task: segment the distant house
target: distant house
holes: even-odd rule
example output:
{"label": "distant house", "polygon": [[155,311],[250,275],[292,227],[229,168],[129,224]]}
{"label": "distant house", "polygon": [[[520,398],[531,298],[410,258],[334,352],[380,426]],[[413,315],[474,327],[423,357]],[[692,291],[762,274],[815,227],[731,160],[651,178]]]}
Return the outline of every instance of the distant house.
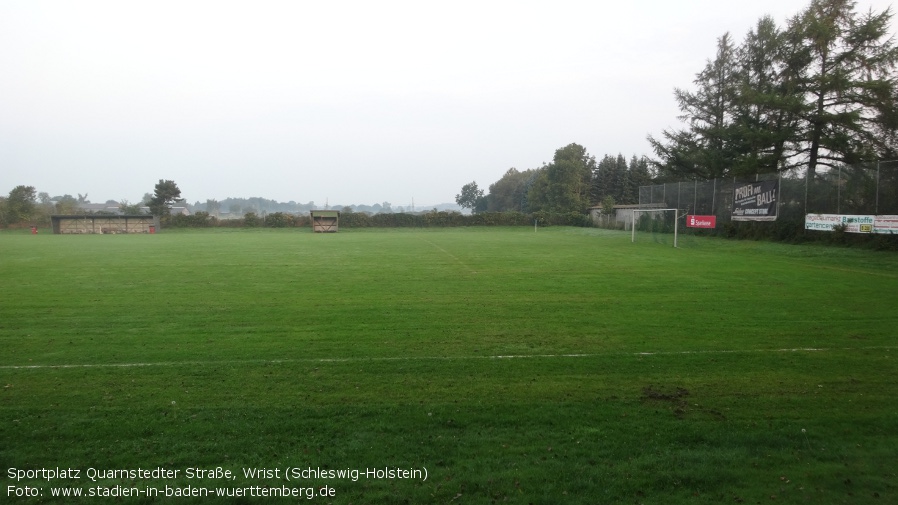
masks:
{"label": "distant house", "polygon": [[[190,215],[190,211],[188,207],[184,205],[177,205],[170,208],[170,215],[183,215],[188,216]],[[142,212],[151,213],[150,209],[147,205],[140,208]]]}
{"label": "distant house", "polygon": [[95,213],[118,214],[122,214],[120,204],[94,203],[79,203],[78,208],[86,213]]}
{"label": "distant house", "polygon": [[[111,214],[121,215],[122,213],[120,204],[81,203],[77,206],[85,213]],[[170,208],[171,215],[183,215],[188,216],[191,214],[189,209],[186,204],[177,204]],[[149,206],[141,206],[140,211],[150,215],[151,212]]]}

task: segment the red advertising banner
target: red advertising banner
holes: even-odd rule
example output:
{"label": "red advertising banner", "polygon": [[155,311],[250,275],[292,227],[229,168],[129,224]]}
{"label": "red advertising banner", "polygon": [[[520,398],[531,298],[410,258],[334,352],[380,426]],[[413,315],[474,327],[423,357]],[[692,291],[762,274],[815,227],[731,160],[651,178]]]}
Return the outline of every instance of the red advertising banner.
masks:
{"label": "red advertising banner", "polygon": [[700,228],[710,228],[712,229],[716,227],[716,216],[712,215],[687,215],[687,227]]}

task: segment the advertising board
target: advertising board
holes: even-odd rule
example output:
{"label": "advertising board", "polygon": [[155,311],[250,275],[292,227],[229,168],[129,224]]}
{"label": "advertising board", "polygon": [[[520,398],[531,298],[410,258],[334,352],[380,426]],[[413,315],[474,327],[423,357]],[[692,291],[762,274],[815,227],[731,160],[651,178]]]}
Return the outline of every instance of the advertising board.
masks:
{"label": "advertising board", "polygon": [[733,221],[773,221],[777,218],[778,180],[768,180],[749,183],[737,183],[734,188],[734,193],[732,217]]}
{"label": "advertising board", "polygon": [[712,229],[716,227],[716,216],[712,215],[687,215],[687,219],[686,223],[687,227],[696,228],[705,228]]}
{"label": "advertising board", "polygon": [[828,231],[833,231],[835,227],[845,226],[845,232],[858,233],[898,234],[898,215],[852,215],[830,214],[806,214],[805,230]]}

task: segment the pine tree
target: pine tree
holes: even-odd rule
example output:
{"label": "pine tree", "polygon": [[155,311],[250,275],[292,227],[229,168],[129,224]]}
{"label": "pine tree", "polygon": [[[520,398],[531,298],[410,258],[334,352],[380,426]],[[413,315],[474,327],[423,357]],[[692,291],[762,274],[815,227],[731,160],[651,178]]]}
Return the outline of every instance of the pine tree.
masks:
{"label": "pine tree", "polygon": [[172,205],[181,199],[181,192],[176,183],[171,180],[160,180],[155,186],[154,194],[149,203],[149,207],[152,214],[160,216],[163,222],[168,222],[170,218],[171,210]]}
{"label": "pine tree", "polygon": [[657,164],[662,171],[674,177],[688,175],[693,177],[712,178],[728,174],[737,156],[733,125],[734,103],[738,88],[736,49],[727,33],[718,39],[716,55],[695,78],[697,90],[693,92],[678,88],[673,92],[682,113],[680,119],[687,123],[687,130],[663,131],[664,141],[648,138],[660,160]]}
{"label": "pine tree", "polygon": [[898,53],[889,35],[890,11],[860,15],[855,12],[855,2],[847,0],[812,0],[810,6],[790,22],[789,29],[809,62],[801,90],[806,100],[800,123],[802,142],[797,143],[795,154],[806,160],[809,180],[821,166],[834,167],[841,163],[850,164],[872,160],[891,148],[875,133],[892,119],[895,93],[895,67],[898,62]]}
{"label": "pine tree", "polygon": [[629,179],[634,189],[633,200],[622,202],[624,204],[639,204],[639,188],[652,184],[652,175],[649,169],[648,160],[644,156],[638,158],[633,154],[628,167]]}
{"label": "pine tree", "polygon": [[749,31],[743,43],[738,49],[739,75],[739,87],[735,102],[735,122],[736,133],[734,137],[739,155],[733,168],[734,175],[744,175],[774,172],[791,167],[786,164],[786,151],[789,143],[795,143],[797,128],[797,115],[801,107],[801,97],[796,88],[798,78],[805,63],[801,56],[796,57],[793,45],[789,44],[785,34],[780,31],[771,17],[765,16],[759,20],[755,28]]}
{"label": "pine tree", "polygon": [[687,128],[663,131],[660,139],[648,137],[657,158],[652,161],[661,179],[708,178],[806,168],[810,180],[819,169],[898,155],[898,95],[895,68],[898,63],[898,52],[889,36],[890,10],[857,15],[853,0],[812,0],[808,8],[791,19],[783,31],[769,17],[761,18],[740,46],[734,47],[727,33],[718,40],[716,56],[695,79],[696,91],[675,90],[675,96]]}

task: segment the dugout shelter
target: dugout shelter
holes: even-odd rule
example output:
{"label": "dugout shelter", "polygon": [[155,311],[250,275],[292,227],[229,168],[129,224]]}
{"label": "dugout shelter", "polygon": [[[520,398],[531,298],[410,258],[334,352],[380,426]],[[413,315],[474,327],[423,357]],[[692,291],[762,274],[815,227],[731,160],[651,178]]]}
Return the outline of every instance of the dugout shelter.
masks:
{"label": "dugout shelter", "polygon": [[51,215],[51,225],[54,234],[117,234],[154,233],[161,228],[158,216],[148,215],[111,215],[90,214],[86,215]]}
{"label": "dugout shelter", "polygon": [[313,232],[320,233],[333,233],[338,231],[340,212],[335,210],[311,210],[310,213],[311,221]]}

